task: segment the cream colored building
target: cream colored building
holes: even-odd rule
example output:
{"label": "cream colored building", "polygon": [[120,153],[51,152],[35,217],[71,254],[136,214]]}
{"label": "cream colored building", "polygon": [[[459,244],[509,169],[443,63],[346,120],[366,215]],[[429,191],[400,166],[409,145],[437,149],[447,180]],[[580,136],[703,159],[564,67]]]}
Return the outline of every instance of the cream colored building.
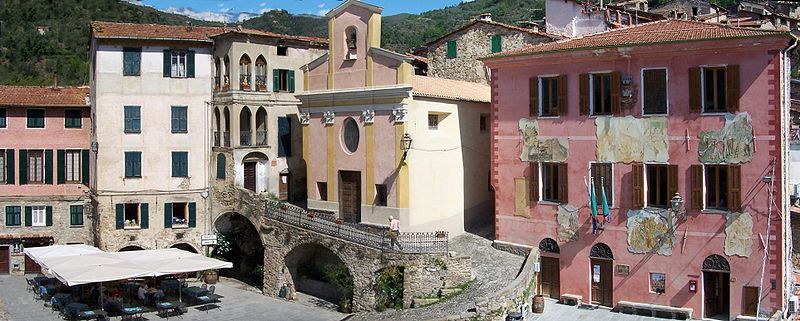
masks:
{"label": "cream colored building", "polygon": [[302,102],[303,157],[308,169],[308,208],[336,213],[344,221],[387,226],[390,214],[400,219],[402,232],[449,231],[453,236],[462,233],[468,226],[492,220],[493,195],[489,186],[490,88],[484,85],[459,81],[413,75],[409,57],[380,48],[381,8],[355,0],[348,0],[327,14],[330,44],[328,53],[305,66],[303,75],[307,90],[297,96]]}
{"label": "cream colored building", "polygon": [[172,247],[200,251],[200,236],[212,231],[207,215],[209,206],[208,198],[209,166],[206,158],[210,153],[210,115],[213,79],[211,54],[212,44],[211,35],[221,32],[221,28],[211,28],[94,22],[91,27],[91,108],[93,120],[92,151],[97,163],[91,186],[96,192],[97,207],[100,219],[99,230],[101,248],[111,251],[142,248],[149,249]]}

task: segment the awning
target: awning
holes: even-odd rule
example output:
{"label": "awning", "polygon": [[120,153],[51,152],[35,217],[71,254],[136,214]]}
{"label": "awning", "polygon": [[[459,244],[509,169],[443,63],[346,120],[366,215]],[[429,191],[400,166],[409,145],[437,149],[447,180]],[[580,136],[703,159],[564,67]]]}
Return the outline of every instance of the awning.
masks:
{"label": "awning", "polygon": [[168,249],[115,252],[105,252],[90,246],[53,245],[53,246],[25,249],[25,254],[35,260],[63,283],[69,286],[91,283],[96,283],[142,277],[152,277],[170,274],[186,273],[212,269],[231,268],[233,263],[218,260],[194,253],[174,248]]}

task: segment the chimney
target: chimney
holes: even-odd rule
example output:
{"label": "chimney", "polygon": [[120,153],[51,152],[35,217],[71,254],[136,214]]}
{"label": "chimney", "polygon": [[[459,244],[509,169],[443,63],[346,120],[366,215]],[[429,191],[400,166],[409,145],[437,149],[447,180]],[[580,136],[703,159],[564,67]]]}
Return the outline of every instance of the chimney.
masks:
{"label": "chimney", "polygon": [[53,89],[58,89],[58,75],[59,74],[55,73],[53,75]]}
{"label": "chimney", "polygon": [[191,21],[187,21],[186,24],[186,30],[188,31],[192,31],[193,27]]}
{"label": "chimney", "polygon": [[490,13],[481,13],[478,20],[491,22],[492,20],[492,14]]}
{"label": "chimney", "polygon": [[532,30],[534,32],[538,32],[540,31],[539,24],[535,22],[531,21],[520,21],[516,23],[520,26],[520,27]]}

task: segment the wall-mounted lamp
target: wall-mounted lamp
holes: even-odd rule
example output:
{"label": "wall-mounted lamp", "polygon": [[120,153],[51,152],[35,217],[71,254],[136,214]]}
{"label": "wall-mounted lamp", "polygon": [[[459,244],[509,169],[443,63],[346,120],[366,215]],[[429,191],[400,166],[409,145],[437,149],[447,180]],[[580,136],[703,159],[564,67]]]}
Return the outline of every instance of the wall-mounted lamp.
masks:
{"label": "wall-mounted lamp", "polygon": [[681,209],[684,201],[683,200],[679,193],[676,192],[672,199],[671,200],[671,209],[674,214],[680,219],[682,219],[682,220],[686,218],[686,211]]}
{"label": "wall-mounted lamp", "polygon": [[401,139],[401,145],[403,152],[402,158],[401,159],[401,163],[405,161],[407,154],[407,152],[411,149],[412,139],[408,133],[405,133]]}

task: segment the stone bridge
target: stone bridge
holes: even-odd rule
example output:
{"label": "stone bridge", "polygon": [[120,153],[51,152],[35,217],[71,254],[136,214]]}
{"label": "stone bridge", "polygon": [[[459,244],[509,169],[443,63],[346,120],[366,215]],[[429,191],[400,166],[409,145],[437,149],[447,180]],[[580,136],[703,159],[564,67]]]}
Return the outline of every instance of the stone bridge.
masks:
{"label": "stone bridge", "polygon": [[331,252],[346,266],[353,278],[354,287],[352,303],[353,311],[370,311],[376,308],[376,292],[374,288],[377,274],[383,269],[390,266],[404,267],[404,304],[407,308],[415,297],[428,296],[437,293],[439,289],[466,283],[473,279],[470,257],[451,257],[447,250],[447,235],[439,233],[416,234],[407,232],[399,238],[405,252],[394,251],[387,248],[388,242],[380,228],[371,229],[326,218],[322,213],[309,213],[302,209],[290,205],[274,202],[235,187],[214,196],[226,199],[220,203],[227,203],[224,211],[218,211],[215,221],[227,213],[237,213],[247,218],[257,231],[264,249],[263,294],[276,297],[283,283],[288,280],[287,272],[296,283],[298,279],[297,271],[287,266],[288,257],[308,256],[300,259],[311,260],[318,252],[301,250],[321,247]]}

